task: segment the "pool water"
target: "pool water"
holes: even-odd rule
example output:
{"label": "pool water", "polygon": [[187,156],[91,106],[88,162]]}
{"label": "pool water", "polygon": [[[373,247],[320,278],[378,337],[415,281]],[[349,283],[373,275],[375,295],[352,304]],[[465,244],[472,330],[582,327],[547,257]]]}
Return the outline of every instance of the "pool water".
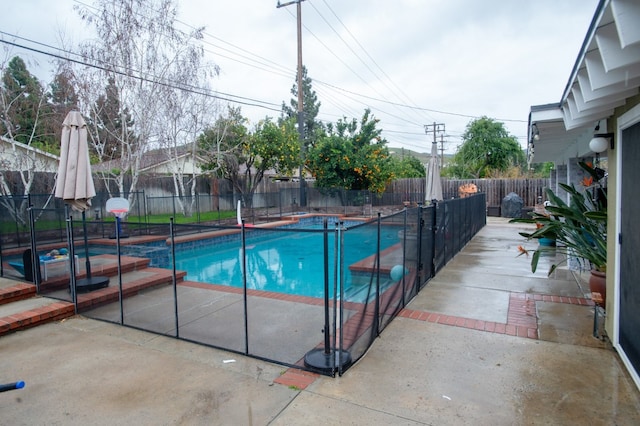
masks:
{"label": "pool water", "polygon": [[330,230],[336,223],[340,222],[346,228],[354,227],[358,225],[363,224],[363,220],[357,220],[345,219],[331,216],[323,217],[314,216],[299,219],[297,222],[281,226],[280,229],[323,229],[325,220],[326,220]]}
{"label": "pool water", "polygon": [[[270,234],[270,238],[247,239],[246,247],[247,288],[252,289],[270,291],[294,295],[314,297],[324,297],[324,251],[323,232],[275,232]],[[185,279],[199,282],[242,287],[242,248],[238,242],[227,242],[214,245],[210,249],[176,252],[176,269],[188,272]],[[377,240],[376,227],[359,227],[345,232],[344,265],[345,292],[349,292],[352,282],[348,266],[374,254],[376,249]],[[381,235],[381,251],[399,242],[398,227],[383,227]],[[329,231],[329,273],[331,294],[333,294],[335,232]]]}

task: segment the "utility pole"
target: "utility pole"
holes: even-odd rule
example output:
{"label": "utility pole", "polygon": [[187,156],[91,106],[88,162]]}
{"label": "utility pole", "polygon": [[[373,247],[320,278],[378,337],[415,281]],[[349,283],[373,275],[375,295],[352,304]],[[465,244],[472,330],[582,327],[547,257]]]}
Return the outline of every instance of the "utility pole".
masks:
{"label": "utility pole", "polygon": [[306,184],[303,172],[303,166],[305,155],[304,132],[304,116],[303,103],[302,70],[303,65],[302,56],[302,36],[301,31],[302,27],[301,12],[301,2],[305,0],[294,0],[283,4],[278,1],[277,8],[285,7],[293,4],[297,4],[297,78],[298,94],[297,117],[298,129],[301,148],[301,156],[299,170],[300,195],[299,206],[306,206]]}
{"label": "utility pole", "polygon": [[[429,125],[424,125],[426,135],[433,134],[433,144],[436,144],[436,156],[437,154],[437,135],[440,134],[441,136],[441,141],[445,131],[445,124],[441,123],[438,124],[434,122],[433,124]],[[440,166],[443,167],[443,152],[444,150],[442,141],[441,157]]]}
{"label": "utility pole", "polygon": [[440,155],[440,168],[442,169],[444,166],[444,133],[441,133],[440,136],[441,136],[440,147],[441,154]]}

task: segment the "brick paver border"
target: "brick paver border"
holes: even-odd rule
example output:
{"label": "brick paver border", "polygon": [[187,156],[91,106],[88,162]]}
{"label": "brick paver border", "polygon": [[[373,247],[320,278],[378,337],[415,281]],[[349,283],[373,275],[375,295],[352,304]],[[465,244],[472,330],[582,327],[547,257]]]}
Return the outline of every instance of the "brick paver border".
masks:
{"label": "brick paver border", "polygon": [[404,308],[399,314],[400,317],[476,330],[539,340],[537,325],[538,320],[535,303],[539,301],[570,304],[586,306],[594,306],[593,300],[585,298],[557,296],[527,293],[510,293],[508,312],[506,323],[493,322],[430,312]]}

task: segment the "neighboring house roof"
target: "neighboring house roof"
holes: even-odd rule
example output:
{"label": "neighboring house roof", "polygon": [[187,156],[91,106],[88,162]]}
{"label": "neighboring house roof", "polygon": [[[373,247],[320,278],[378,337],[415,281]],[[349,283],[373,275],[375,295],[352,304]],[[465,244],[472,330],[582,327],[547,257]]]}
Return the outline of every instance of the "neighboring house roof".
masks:
{"label": "neighboring house roof", "polygon": [[[167,149],[160,148],[149,151],[144,154],[141,159],[140,168],[140,173],[150,174],[169,175],[173,174],[174,169],[177,165],[183,174],[187,175],[200,174],[204,171],[198,166],[206,160],[196,154],[195,161],[190,145],[184,145],[170,150],[178,156],[174,159],[169,159]],[[119,159],[114,159],[99,164],[93,167],[93,171],[107,171],[121,168],[121,163]],[[265,170],[265,176],[280,176],[273,169]],[[239,173],[243,175],[246,170],[246,165],[242,164],[239,169]]]}
{"label": "neighboring house roof", "polygon": [[550,162],[562,163],[568,159],[593,154],[589,148],[589,142],[593,136],[596,125],[600,125],[599,133],[606,133],[606,119],[614,115],[614,109],[626,105],[629,99],[639,93],[640,77],[640,2],[624,0],[601,0],[597,8],[561,99],[558,103],[544,105],[532,106],[529,117],[529,155],[533,154],[533,162]]}
{"label": "neighboring house roof", "polygon": [[[161,174],[165,175],[174,173],[176,167],[178,167],[182,173],[188,175],[201,174],[202,170],[198,165],[204,161],[201,157],[196,155],[194,161],[194,156],[190,146],[181,146],[168,152],[164,149],[158,149],[150,151],[144,154],[141,161],[140,171],[144,173]],[[169,155],[176,155],[176,158],[169,158]]]}
{"label": "neighboring house roof", "polygon": [[59,156],[47,152],[8,138],[0,135],[0,168],[5,171],[19,171],[48,172],[57,173],[59,162]]}
{"label": "neighboring house roof", "polygon": [[[150,174],[171,175],[177,166],[183,174],[190,175],[203,173],[198,164],[204,161],[201,157],[196,156],[196,161],[193,160],[193,156],[189,146],[181,146],[170,150],[161,148],[149,151],[143,154],[140,160],[140,172]],[[93,170],[97,172],[106,172],[115,169],[122,169],[122,161],[118,159],[108,160],[93,166]],[[178,154],[176,158],[171,159],[169,156],[174,154]]]}

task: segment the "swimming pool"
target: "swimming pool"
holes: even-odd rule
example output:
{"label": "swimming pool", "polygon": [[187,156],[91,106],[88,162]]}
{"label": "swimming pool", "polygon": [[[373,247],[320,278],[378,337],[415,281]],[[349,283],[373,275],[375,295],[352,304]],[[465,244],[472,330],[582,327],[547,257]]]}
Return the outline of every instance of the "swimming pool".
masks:
{"label": "swimming pool", "polygon": [[[294,295],[314,297],[324,297],[324,245],[322,232],[269,232],[268,237],[246,238],[246,248],[247,287],[251,289],[270,291]],[[185,280],[242,287],[242,249],[239,242],[223,242],[206,249],[181,250],[176,252],[176,269],[188,272]],[[376,253],[377,240],[376,227],[370,226],[353,228],[345,232],[344,257],[344,286],[346,294],[353,293],[351,275],[348,266]],[[381,227],[381,251],[399,242],[398,227]],[[330,285],[333,290],[333,274],[335,234],[331,229],[329,235]]]}
{"label": "swimming pool", "polygon": [[298,219],[293,223],[280,226],[281,229],[323,229],[324,223],[326,219],[330,229],[335,223],[340,222],[346,228],[354,227],[364,223],[362,220],[347,219],[335,216],[311,216],[309,217],[302,217]]}

